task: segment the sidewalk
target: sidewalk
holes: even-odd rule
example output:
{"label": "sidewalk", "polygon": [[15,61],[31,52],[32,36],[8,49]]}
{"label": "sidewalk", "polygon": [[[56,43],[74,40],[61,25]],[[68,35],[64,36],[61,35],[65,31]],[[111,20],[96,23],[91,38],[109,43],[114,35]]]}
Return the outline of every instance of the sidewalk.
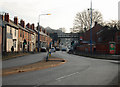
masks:
{"label": "sidewalk", "polygon": [[15,58],[23,56],[30,55],[34,53],[10,53],[12,54],[7,54],[2,56],[2,61],[3,61]]}
{"label": "sidewalk", "polygon": [[57,66],[65,63],[66,61],[64,59],[60,58],[50,57],[48,61],[47,60],[47,63],[45,59],[41,61],[34,63],[26,65],[14,67],[8,68],[2,70],[2,76],[11,75],[12,74],[16,74],[24,72],[32,71],[44,69]]}
{"label": "sidewalk", "polygon": [[26,55],[22,56],[24,55],[20,56],[19,56],[12,58],[8,59],[4,61],[2,61],[2,67],[3,69],[13,67],[21,66],[31,64],[36,62],[41,61],[47,56],[47,53],[45,52],[41,53],[43,52],[39,53],[31,54]]}
{"label": "sidewalk", "polygon": [[115,60],[120,61],[120,55],[116,55],[104,54],[97,54],[93,53],[93,54],[83,52],[75,51],[73,52],[68,52],[68,53],[81,56],[89,57],[97,59],[102,59],[111,60]]}

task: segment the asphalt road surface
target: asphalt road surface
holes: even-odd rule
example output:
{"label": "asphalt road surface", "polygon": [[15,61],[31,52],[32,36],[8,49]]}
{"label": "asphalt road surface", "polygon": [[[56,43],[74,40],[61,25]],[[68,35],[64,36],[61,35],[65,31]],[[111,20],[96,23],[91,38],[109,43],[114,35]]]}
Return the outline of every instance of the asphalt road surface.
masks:
{"label": "asphalt road surface", "polygon": [[[6,76],[3,77],[3,85],[35,85],[32,87],[36,87],[42,85],[115,85],[117,82],[115,79],[114,83],[110,83],[118,76],[118,64],[113,61],[104,60],[88,58],[80,56],[69,54],[68,54],[65,52],[56,52],[51,55],[59,58],[63,58],[68,61],[65,64],[55,67],[42,70],[27,72]],[[35,57],[31,55],[30,57],[34,57],[31,59],[35,59]],[[21,61],[24,61],[24,59],[23,57]],[[40,55],[38,54],[37,54],[36,57]]]}

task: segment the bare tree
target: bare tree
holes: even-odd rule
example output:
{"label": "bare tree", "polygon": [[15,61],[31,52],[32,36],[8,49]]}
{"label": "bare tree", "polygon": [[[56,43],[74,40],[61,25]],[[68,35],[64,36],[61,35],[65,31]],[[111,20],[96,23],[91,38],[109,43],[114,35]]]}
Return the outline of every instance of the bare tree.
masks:
{"label": "bare tree", "polygon": [[[91,18],[91,14],[90,10],[84,10],[83,12],[79,12],[77,13],[75,18],[74,21],[74,27],[73,25],[74,31],[78,31],[76,32],[81,31],[85,31],[89,29],[90,29]],[[103,20],[102,15],[99,11],[93,10],[92,11],[92,26],[96,23],[94,22],[102,23]]]}
{"label": "bare tree", "polygon": [[115,20],[111,20],[111,21],[105,23],[105,25],[110,27],[111,28],[117,27],[115,28],[120,29],[120,21]]}

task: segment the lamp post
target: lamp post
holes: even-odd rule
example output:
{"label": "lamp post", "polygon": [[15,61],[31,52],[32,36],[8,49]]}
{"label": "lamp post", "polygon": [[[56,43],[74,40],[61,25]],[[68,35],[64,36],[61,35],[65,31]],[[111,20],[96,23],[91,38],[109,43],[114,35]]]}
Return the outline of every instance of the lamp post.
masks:
{"label": "lamp post", "polygon": [[52,15],[50,14],[41,14],[39,15],[38,26],[38,51],[39,53],[40,43],[40,35],[39,37],[40,33],[39,35],[40,31],[40,16],[47,15]]}
{"label": "lamp post", "polygon": [[90,27],[90,52],[92,55],[92,9],[93,11],[92,6],[92,2],[91,0],[91,5],[90,9],[87,10],[90,10],[91,15],[91,19],[90,17],[91,20]]}

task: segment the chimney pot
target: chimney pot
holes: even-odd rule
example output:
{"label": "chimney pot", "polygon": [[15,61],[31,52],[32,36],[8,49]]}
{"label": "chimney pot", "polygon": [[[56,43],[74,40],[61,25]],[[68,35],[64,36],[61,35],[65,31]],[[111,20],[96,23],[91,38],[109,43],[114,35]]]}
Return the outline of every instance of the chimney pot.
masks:
{"label": "chimney pot", "polygon": [[9,22],[9,14],[7,13],[5,13],[5,21]]}
{"label": "chimney pot", "polygon": [[34,24],[32,24],[31,27],[31,29],[35,30],[34,29]]}
{"label": "chimney pot", "polygon": [[16,17],[14,17],[14,22],[17,26],[18,24],[18,18]]}
{"label": "chimney pot", "polygon": [[20,24],[24,29],[25,27],[25,23],[21,18]]}
{"label": "chimney pot", "polygon": [[30,29],[30,23],[29,23],[26,25],[28,29],[29,27]]}

